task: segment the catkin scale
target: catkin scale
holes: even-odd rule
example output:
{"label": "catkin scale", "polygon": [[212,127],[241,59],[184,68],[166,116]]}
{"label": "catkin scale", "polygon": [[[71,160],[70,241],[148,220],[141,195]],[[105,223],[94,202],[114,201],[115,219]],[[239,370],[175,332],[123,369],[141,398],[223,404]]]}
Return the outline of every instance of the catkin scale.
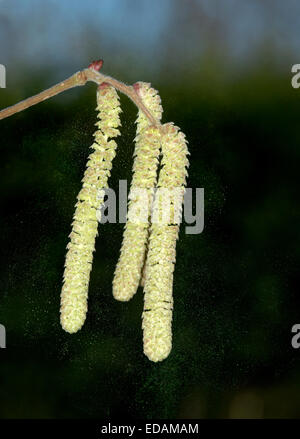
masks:
{"label": "catkin scale", "polygon": [[[188,153],[187,146],[184,134],[176,127],[171,122],[164,125],[164,128],[161,141],[163,158],[161,162],[162,166],[159,176],[158,186],[153,205],[153,214],[157,215],[158,221],[152,223],[149,241],[149,247],[146,261],[144,295],[144,309],[142,317],[144,353],[153,362],[161,361],[169,355],[172,347],[172,322],[173,300],[173,275],[176,256],[176,243],[179,231],[179,221],[176,212],[180,213],[184,194],[184,188],[186,181],[188,161],[187,157]],[[171,196],[173,190],[177,189],[177,195],[172,198],[171,208],[164,205],[159,194],[159,189],[169,189]],[[170,208],[171,212],[167,222],[162,221],[163,211],[166,207]]]}
{"label": "catkin scale", "polygon": [[102,87],[97,90],[97,108],[99,120],[96,124],[97,130],[94,135],[95,140],[91,147],[93,151],[89,156],[86,169],[82,181],[83,185],[77,197],[77,201],[70,236],[70,241],[67,246],[64,275],[64,281],[61,294],[60,322],[64,330],[70,333],[77,332],[82,326],[86,317],[89,279],[92,264],[98,225],[97,210],[103,201],[103,195],[99,197],[99,192],[106,187],[117,145],[115,141],[110,138],[120,135],[118,128],[120,124],[119,113],[121,112],[118,94],[113,87]]}
{"label": "catkin scale", "polygon": [[[157,180],[157,170],[160,152],[160,132],[159,128],[150,126],[150,123],[142,111],[139,111],[137,121],[137,127],[135,140],[136,144],[134,153],[133,176],[130,189],[128,207],[127,221],[125,227],[120,255],[115,271],[113,283],[113,296],[120,301],[127,301],[131,299],[136,292],[140,282],[141,274],[144,263],[147,243],[149,232],[149,220],[154,188]],[[160,97],[154,89],[147,83],[140,82],[136,84],[136,88],[143,102],[157,120],[160,121],[162,114],[162,109]],[[137,217],[138,211],[137,206],[146,203],[146,212],[143,219]],[[139,189],[144,189],[143,193],[138,194]]]}

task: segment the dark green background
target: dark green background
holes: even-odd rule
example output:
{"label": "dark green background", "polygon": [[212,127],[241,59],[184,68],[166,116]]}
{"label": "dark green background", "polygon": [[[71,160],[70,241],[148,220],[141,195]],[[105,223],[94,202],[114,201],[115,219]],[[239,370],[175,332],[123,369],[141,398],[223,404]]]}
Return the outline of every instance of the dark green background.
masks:
{"label": "dark green background", "polygon": [[[186,235],[182,226],[178,244],[174,284],[173,349],[168,359],[158,364],[152,363],[143,355],[141,321],[143,299],[141,289],[130,303],[117,303],[112,296],[112,279],[121,244],[123,224],[100,225],[89,289],[89,312],[83,329],[75,335],[64,333],[59,324],[59,304],[65,253],[76,197],[79,191],[96,119],[94,84],[71,91],[1,122],[0,250],[1,254],[0,321],[7,329],[7,349],[0,352],[0,418],[96,418],[119,416],[130,418],[217,417],[300,417],[300,352],[291,348],[292,326],[300,321],[299,279],[300,223],[299,190],[300,144],[300,91],[291,87],[290,63],[278,70],[276,56],[253,58],[251,68],[241,74],[228,72],[216,55],[192,63],[175,78],[167,68],[152,83],[160,91],[164,109],[163,122],[174,121],[188,137],[190,154],[188,187],[203,187],[205,192],[205,226],[202,235]],[[126,97],[122,97],[122,132],[109,186],[117,190],[119,179],[131,180],[135,109]],[[52,85],[54,74],[41,68],[36,71],[29,65],[18,86],[0,90],[1,108]],[[122,80],[134,76],[134,65],[127,69],[120,68],[109,72]],[[100,54],[100,49],[79,62],[75,70],[83,67]],[[150,80],[146,66],[139,68],[137,80]]]}

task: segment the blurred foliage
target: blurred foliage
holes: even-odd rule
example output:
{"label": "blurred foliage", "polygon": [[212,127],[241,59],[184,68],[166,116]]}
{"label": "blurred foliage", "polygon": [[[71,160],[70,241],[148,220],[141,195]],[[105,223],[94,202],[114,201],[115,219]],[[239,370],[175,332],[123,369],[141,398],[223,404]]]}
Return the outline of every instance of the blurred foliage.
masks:
{"label": "blurred foliage", "polygon": [[[291,327],[300,320],[299,278],[300,214],[298,188],[300,148],[299,123],[299,92],[291,88],[290,79],[262,68],[231,79],[220,69],[205,70],[198,68],[185,77],[184,83],[162,81],[152,85],[160,90],[164,108],[164,121],[174,121],[187,136],[191,153],[188,187],[205,187],[205,228],[201,235],[185,235],[183,223],[178,244],[174,286],[175,303],[173,329],[174,347],[169,358],[158,365],[150,362],[142,353],[141,317],[143,301],[141,289],[130,303],[118,303],[112,299],[112,279],[120,248],[123,224],[100,225],[89,291],[89,309],[86,325],[75,336],[64,333],[59,324],[59,301],[65,253],[75,203],[91,142],[95,119],[95,89],[93,85],[59,96],[1,122],[1,257],[1,296],[0,321],[7,328],[7,349],[1,351],[1,400],[0,417],[5,418],[79,418],[125,416],[129,418],[216,417],[299,417],[300,352],[291,349]],[[110,182],[111,187],[118,191],[118,179],[131,179],[135,107],[123,96],[122,135]],[[23,93],[27,96],[49,86],[47,74],[23,82]],[[9,88],[1,91],[1,107],[16,102],[16,93]]]}

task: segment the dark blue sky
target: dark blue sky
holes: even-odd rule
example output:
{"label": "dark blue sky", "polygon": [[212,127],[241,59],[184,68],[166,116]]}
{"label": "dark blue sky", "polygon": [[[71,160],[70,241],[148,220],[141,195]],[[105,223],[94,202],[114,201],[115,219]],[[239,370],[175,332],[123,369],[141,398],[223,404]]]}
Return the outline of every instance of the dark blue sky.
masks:
{"label": "dark blue sky", "polygon": [[81,68],[89,60],[99,56],[106,60],[106,68],[116,69],[130,63],[137,70],[146,66],[152,73],[198,63],[202,56],[208,52],[213,56],[220,55],[234,66],[243,65],[264,47],[278,55],[278,60],[284,55],[284,62],[299,62],[300,44],[300,1],[294,0],[102,0],[0,0],[0,63],[10,66],[17,63],[32,65],[33,61],[40,65],[59,66],[63,69]]}

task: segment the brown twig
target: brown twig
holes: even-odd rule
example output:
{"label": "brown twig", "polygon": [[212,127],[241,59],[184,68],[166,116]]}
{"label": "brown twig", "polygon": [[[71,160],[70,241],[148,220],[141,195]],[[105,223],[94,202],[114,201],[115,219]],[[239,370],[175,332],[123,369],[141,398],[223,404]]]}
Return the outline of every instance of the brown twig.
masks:
{"label": "brown twig", "polygon": [[104,82],[109,84],[130,98],[134,103],[145,115],[154,126],[160,127],[160,123],[151,113],[143,103],[140,97],[134,87],[125,84],[109,76],[104,75],[98,71],[102,68],[103,61],[99,60],[90,64],[89,68],[83,70],[76,73],[67,79],[34,96],[28,98],[14,105],[0,111],[0,120],[10,116],[16,113],[24,110],[62,92],[77,86],[84,86],[88,80],[99,85]]}

